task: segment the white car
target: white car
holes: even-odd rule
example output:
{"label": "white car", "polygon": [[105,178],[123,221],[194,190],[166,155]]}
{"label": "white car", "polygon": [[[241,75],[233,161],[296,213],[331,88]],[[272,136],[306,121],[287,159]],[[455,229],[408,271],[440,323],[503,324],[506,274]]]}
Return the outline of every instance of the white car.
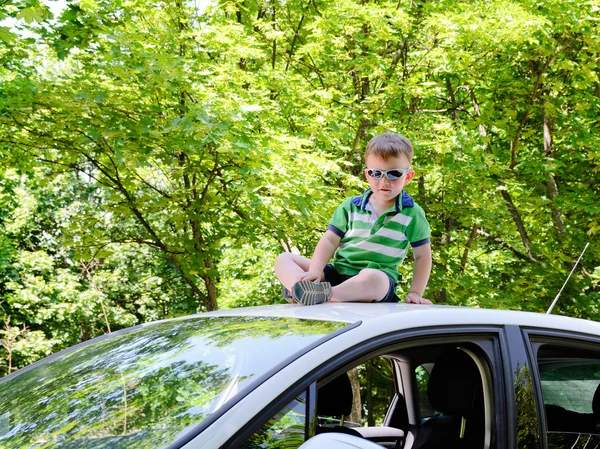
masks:
{"label": "white car", "polygon": [[39,361],[0,380],[0,448],[199,448],[208,449],[231,448],[399,448],[408,449],[455,448],[499,449],[524,448],[598,448],[600,440],[600,323],[545,314],[457,307],[402,304],[329,304],[315,306],[285,305],[226,310],[145,324],[96,338]]}

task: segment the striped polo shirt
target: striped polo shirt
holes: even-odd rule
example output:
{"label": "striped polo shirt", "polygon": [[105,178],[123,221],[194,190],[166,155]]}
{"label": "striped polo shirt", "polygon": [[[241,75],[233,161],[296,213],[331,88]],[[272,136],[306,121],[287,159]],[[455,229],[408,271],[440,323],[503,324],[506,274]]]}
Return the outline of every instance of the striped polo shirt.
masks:
{"label": "striped polo shirt", "polygon": [[399,278],[398,268],[406,256],[409,242],[413,248],[430,243],[430,226],[426,219],[424,212],[404,190],[396,199],[396,204],[377,218],[369,203],[369,198],[372,193],[371,189],[367,189],[362,195],[348,198],[342,203],[334,213],[327,228],[342,238],[340,244],[334,255],[332,264],[340,274],[353,275],[366,268],[378,269],[384,272],[397,282]]}

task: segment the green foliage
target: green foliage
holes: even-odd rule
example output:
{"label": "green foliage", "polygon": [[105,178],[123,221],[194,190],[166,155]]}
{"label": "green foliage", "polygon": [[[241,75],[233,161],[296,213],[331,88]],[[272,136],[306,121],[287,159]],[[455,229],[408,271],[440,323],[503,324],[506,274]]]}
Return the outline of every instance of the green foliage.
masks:
{"label": "green foliage", "polygon": [[368,426],[383,425],[387,410],[394,396],[394,380],[391,363],[385,358],[376,358],[358,367],[358,376],[361,387],[362,425]]}
{"label": "green foliage", "polygon": [[540,430],[537,422],[534,418],[536,413],[536,403],[530,371],[528,366],[518,366],[515,370],[515,392],[517,423],[517,443],[523,447],[538,447],[540,439]]}
{"label": "green foliage", "polygon": [[[334,2],[215,2],[202,11],[182,2],[118,2],[102,0],[71,3],[54,21],[40,2],[16,1],[0,18],[13,17],[27,34],[0,27],[0,300],[12,327],[42,331],[54,349],[93,335],[136,322],[203,310],[282,301],[279,289],[270,264],[283,249],[310,255],[334,208],[344,197],[362,192],[362,156],[369,137],[388,129],[405,135],[414,142],[416,178],[406,189],[426,211],[432,226],[434,269],[426,294],[436,302],[483,307],[546,311],[587,241],[591,246],[562,295],[554,313],[600,320],[598,266],[600,144],[598,138],[600,87],[597,59],[600,49],[597,2],[520,0],[412,2],[338,0]],[[407,287],[412,269],[409,262],[401,270]]]}
{"label": "green foliage", "polygon": [[223,308],[233,308],[269,304],[273,303],[273,298],[280,297],[281,303],[285,303],[281,295],[281,284],[273,277],[272,268],[279,249],[277,244],[271,243],[269,248],[265,244],[258,243],[254,245],[232,242],[223,248],[223,253],[219,263],[219,271],[225,275],[219,284],[220,292],[219,302]]}
{"label": "green foliage", "polygon": [[[109,331],[180,313],[188,313],[195,310],[170,268],[152,258],[146,249],[122,245],[113,251],[109,248],[104,250],[105,256],[85,259],[78,255],[75,247],[64,239],[64,233],[77,224],[72,221],[83,217],[78,212],[90,191],[69,176],[56,176],[50,179],[41,171],[30,177],[6,170],[3,180],[1,197],[3,202],[1,226],[3,238],[0,277],[0,338],[2,355],[8,363],[3,363],[3,370],[7,373],[16,367],[23,366],[60,349]],[[96,213],[91,222],[101,219],[101,214]]]}

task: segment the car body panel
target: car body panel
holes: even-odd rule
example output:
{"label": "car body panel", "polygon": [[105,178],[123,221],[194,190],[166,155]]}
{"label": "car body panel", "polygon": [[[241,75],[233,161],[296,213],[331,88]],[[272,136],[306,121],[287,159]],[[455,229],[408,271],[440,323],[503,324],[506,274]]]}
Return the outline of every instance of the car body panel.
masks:
{"label": "car body panel", "polygon": [[401,303],[335,303],[331,302],[314,306],[305,306],[294,304],[227,309],[207,313],[202,315],[232,316],[237,315],[291,317],[305,319],[352,322],[362,321],[365,326],[371,321],[376,321],[374,327],[383,329],[378,334],[400,329],[407,329],[417,327],[441,325],[469,325],[488,324],[525,326],[529,328],[549,328],[593,335],[600,335],[600,323],[591,321],[551,314],[508,310],[475,308],[458,306],[409,304]]}
{"label": "car body panel", "polygon": [[264,313],[270,316],[293,316],[305,319],[320,319],[333,318],[345,321],[361,320],[361,325],[320,345],[273,376],[268,383],[260,386],[250,395],[241,400],[222,417],[202,432],[197,438],[190,442],[186,448],[219,447],[227,442],[238,430],[241,423],[260,412],[264,406],[289,390],[291,385],[299,383],[304,379],[311,376],[316,368],[338,354],[363,345],[366,339],[380,338],[388,334],[407,332],[416,328],[426,334],[426,329],[433,331],[438,327],[447,331],[454,328],[456,332],[467,333],[483,326],[500,326],[509,325],[533,328],[550,326],[554,329],[598,336],[600,332],[600,323],[552,315],[543,315],[534,313],[431,305],[395,304],[337,304],[331,303],[308,307],[296,305],[287,305],[275,307],[225,310],[212,313],[226,315]]}

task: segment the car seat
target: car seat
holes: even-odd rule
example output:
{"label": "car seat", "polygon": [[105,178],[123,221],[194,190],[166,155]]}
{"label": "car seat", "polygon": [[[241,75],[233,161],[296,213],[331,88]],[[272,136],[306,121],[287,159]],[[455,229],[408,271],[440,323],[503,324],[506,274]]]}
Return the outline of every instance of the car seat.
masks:
{"label": "car seat", "polygon": [[325,416],[330,417],[340,417],[340,422],[336,425],[325,425],[321,424],[317,426],[317,433],[332,432],[348,433],[357,436],[361,436],[358,432],[349,427],[344,426],[345,418],[351,415],[353,398],[351,383],[347,373],[343,373],[318,389],[317,400],[317,415],[321,417]]}
{"label": "car seat", "polygon": [[336,432],[349,434],[367,439],[387,448],[391,448],[398,449],[402,447],[405,435],[401,429],[385,426],[364,426],[350,427],[344,426],[345,419],[351,414],[353,401],[353,395],[351,383],[347,373],[343,373],[318,389],[317,396],[317,413],[319,417],[328,416],[340,417],[340,424],[332,425],[325,425],[321,423],[317,425],[317,433],[332,432]]}
{"label": "car seat", "polygon": [[427,392],[430,403],[439,414],[428,419],[418,431],[413,449],[456,448],[480,449],[484,446],[485,422],[485,412],[483,404],[483,391],[481,374],[473,358],[466,352],[458,348],[451,348],[444,351],[440,357],[436,360],[429,379]]}

